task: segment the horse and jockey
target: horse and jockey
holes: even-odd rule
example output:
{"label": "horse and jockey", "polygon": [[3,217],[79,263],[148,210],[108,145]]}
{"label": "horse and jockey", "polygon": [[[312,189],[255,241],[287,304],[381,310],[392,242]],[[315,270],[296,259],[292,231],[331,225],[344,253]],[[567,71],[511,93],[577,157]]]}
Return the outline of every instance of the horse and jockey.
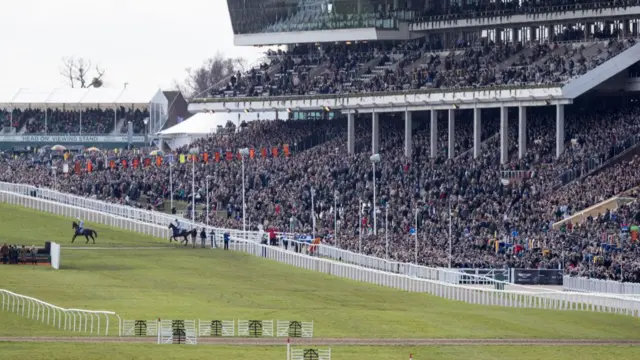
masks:
{"label": "horse and jockey", "polygon": [[[172,230],[172,234],[170,238],[170,243],[174,240],[184,242],[184,246],[188,246],[188,236],[191,236],[192,242],[193,247],[195,247],[195,243],[197,236],[197,229],[188,230],[184,229],[182,224],[179,219],[175,219],[175,223],[170,223],[168,228]],[[185,240],[178,240],[179,237],[181,237]]]}
{"label": "horse and jockey", "polygon": [[95,243],[95,238],[98,236],[96,231],[91,229],[85,228],[84,225],[84,221],[79,218],[77,218],[77,224],[74,220],[72,227],[74,230],[74,235],[71,242],[72,243],[74,242],[77,236],[85,236],[86,240],[86,244],[88,244],[89,240],[90,237],[93,242],[94,245]]}

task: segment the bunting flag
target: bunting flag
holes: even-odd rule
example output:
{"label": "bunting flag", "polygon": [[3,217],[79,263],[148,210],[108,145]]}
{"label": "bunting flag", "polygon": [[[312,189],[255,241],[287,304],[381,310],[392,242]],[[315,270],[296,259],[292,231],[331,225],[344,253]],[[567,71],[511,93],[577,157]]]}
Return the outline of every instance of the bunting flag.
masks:
{"label": "bunting flag", "polygon": [[143,161],[144,168],[145,167],[149,167],[151,164],[151,158],[147,157],[145,157]]}
{"label": "bunting flag", "polygon": [[128,163],[127,165],[127,160],[125,159],[124,158],[121,162],[123,168],[126,169],[127,169]]}
{"label": "bunting flag", "polygon": [[226,160],[229,161],[233,160],[233,153],[229,151],[227,151],[226,154]]}
{"label": "bunting flag", "polygon": [[182,164],[186,162],[186,159],[184,154],[180,154],[179,161]]}
{"label": "bunting flag", "polygon": [[260,149],[262,150],[260,150],[262,158],[266,158],[267,156],[267,149],[263,148]]}
{"label": "bunting flag", "polygon": [[272,154],[274,158],[277,158],[278,156],[278,149],[277,147],[273,147],[272,150]]}
{"label": "bunting flag", "polygon": [[254,159],[255,157],[255,149],[251,148],[249,151],[249,155],[250,159]]}
{"label": "bunting flag", "polygon": [[111,169],[115,169],[115,160],[110,160],[109,162],[109,166]]}
{"label": "bunting flag", "polygon": [[289,157],[290,156],[290,152],[289,145],[287,144],[283,144],[283,150],[286,157]]}
{"label": "bunting flag", "polygon": [[214,156],[215,160],[215,162],[220,162],[220,152],[215,152]]}
{"label": "bunting flag", "polygon": [[204,163],[208,163],[209,159],[209,155],[208,152],[205,152],[203,155],[203,159]]}
{"label": "bunting flag", "polygon": [[76,160],[74,166],[74,170],[77,175],[79,175],[81,172],[81,165],[80,161]]}
{"label": "bunting flag", "polygon": [[132,164],[133,162],[133,168],[136,169],[138,168],[139,164],[139,160],[138,158],[134,158]]}
{"label": "bunting flag", "polygon": [[87,172],[90,173],[93,171],[93,165],[91,160],[88,160],[87,163]]}
{"label": "bunting flag", "polygon": [[156,166],[162,166],[162,164],[163,160],[161,156],[156,156]]}

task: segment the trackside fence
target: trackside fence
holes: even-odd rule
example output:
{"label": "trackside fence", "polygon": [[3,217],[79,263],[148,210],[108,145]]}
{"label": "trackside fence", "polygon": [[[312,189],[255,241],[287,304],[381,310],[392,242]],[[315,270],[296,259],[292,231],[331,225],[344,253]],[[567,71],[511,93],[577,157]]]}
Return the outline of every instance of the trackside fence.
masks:
{"label": "trackside fence", "polygon": [[0,294],[2,298],[1,310],[13,313],[59,329],[67,331],[100,335],[109,335],[110,318],[112,317],[116,320],[116,324],[120,325],[120,318],[115,312],[105,311],[96,311],[80,309],[65,309],[25,295],[21,295],[4,289],[0,289]]}
{"label": "trackside fence", "polygon": [[604,280],[582,277],[577,277],[563,276],[563,288],[568,291],[597,293],[616,294],[627,296],[635,296],[640,297],[640,283],[623,283],[618,281],[608,280]]}
{"label": "trackside fence", "polygon": [[[256,233],[241,234],[237,231],[232,233],[232,241],[229,245],[230,250],[239,251],[309,270],[406,291],[426,293],[451,300],[461,301],[473,304],[501,306],[517,308],[529,308],[559,310],[575,310],[604,312],[640,317],[640,300],[607,294],[593,294],[574,292],[538,292],[488,289],[483,287],[454,284],[440,280],[420,278],[404,274],[388,272],[285,250],[278,247],[263,245],[258,242]],[[0,191],[0,201],[60,215],[72,217],[80,216],[85,220],[159,237],[168,237],[168,230],[166,224],[160,225],[102,212],[19,193]]]}

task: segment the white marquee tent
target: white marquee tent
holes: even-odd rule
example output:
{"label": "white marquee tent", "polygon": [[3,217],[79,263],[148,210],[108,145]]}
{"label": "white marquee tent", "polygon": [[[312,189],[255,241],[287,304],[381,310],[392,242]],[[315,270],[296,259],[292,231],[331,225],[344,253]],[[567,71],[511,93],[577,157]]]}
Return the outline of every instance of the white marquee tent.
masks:
{"label": "white marquee tent", "polygon": [[248,122],[260,119],[275,119],[275,113],[216,113],[207,113],[201,112],[194,115],[188,119],[170,128],[160,131],[158,134],[161,138],[170,140],[169,145],[172,149],[185,146],[200,138],[217,133],[218,129],[225,127],[228,121],[232,121],[237,126],[243,121]]}

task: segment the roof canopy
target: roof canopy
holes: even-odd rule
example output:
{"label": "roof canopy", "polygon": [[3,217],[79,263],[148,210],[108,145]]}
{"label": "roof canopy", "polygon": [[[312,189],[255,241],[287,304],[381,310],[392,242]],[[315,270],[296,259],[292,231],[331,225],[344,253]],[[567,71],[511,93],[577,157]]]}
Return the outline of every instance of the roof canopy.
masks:
{"label": "roof canopy", "polygon": [[5,108],[46,107],[57,107],[62,106],[81,107],[85,108],[94,107],[99,105],[101,108],[122,106],[129,107],[145,107],[152,103],[157,103],[161,104],[167,102],[166,98],[160,89],[140,89],[127,87],[122,89],[102,88],[63,88],[45,89],[23,88],[16,90],[6,90],[0,89],[0,107]]}

